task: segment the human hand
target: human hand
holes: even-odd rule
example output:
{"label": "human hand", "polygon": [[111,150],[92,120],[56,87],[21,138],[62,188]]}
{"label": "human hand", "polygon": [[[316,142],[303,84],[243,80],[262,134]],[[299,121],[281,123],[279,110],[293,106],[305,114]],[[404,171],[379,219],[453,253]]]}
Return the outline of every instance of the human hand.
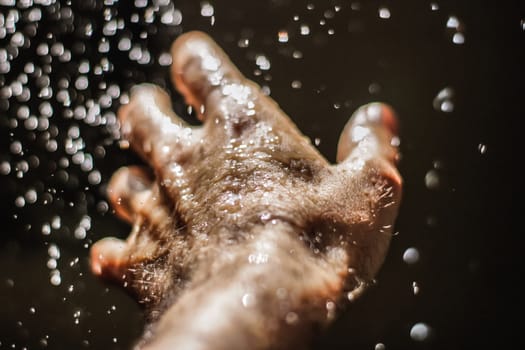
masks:
{"label": "human hand", "polygon": [[202,126],[190,127],[174,114],[167,94],[158,87],[145,84],[133,89],[130,102],[119,110],[122,134],[129,144],[152,168],[124,167],[114,175],[108,187],[108,194],[117,214],[132,224],[132,232],[126,242],[109,237],[98,242],[91,249],[91,266],[94,273],[117,281],[130,290],[146,308],[151,325],[139,345],[146,348],[217,349],[275,349],[305,346],[312,330],[334,318],[336,307],[343,299],[356,297],[375,275],[386,255],[401,197],[401,179],[396,169],[396,119],[393,111],[384,104],[375,103],[359,108],[344,128],[339,142],[336,165],[330,165],[271,98],[263,94],[259,86],[243,77],[221,49],[206,35],[194,31],[178,38],[172,48],[172,77],[177,88],[198,113]]}

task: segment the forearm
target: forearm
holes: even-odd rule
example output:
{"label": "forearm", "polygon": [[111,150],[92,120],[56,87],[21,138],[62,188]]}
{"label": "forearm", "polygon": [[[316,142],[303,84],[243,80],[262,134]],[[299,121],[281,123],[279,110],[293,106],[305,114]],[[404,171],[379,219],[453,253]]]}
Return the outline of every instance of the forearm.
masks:
{"label": "forearm", "polygon": [[261,235],[258,239],[236,248],[236,256],[229,266],[224,266],[219,274],[215,275],[184,292],[164,313],[157,324],[152,327],[150,337],[151,341],[146,338],[143,349],[276,349],[305,348],[313,330],[326,324],[329,318],[327,303],[336,301],[342,294],[342,278],[315,262],[301,241],[281,232]]}

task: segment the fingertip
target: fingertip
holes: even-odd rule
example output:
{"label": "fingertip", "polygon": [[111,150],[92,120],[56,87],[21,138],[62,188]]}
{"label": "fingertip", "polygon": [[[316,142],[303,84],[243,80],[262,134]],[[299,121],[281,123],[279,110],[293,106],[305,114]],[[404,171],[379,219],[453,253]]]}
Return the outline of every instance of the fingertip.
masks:
{"label": "fingertip", "polygon": [[90,267],[93,274],[97,276],[111,276],[115,277],[118,273],[117,271],[121,265],[126,247],[125,241],[112,237],[107,237],[97,242],[91,247],[90,254]]}
{"label": "fingertip", "polygon": [[360,107],[355,113],[356,117],[355,124],[371,124],[379,126],[383,126],[387,128],[393,135],[397,135],[398,129],[398,123],[396,114],[391,106],[387,104],[379,102],[373,102]]}
{"label": "fingertip", "polygon": [[182,93],[187,103],[191,105],[198,110],[201,105],[205,103],[208,96],[214,88],[226,82],[238,81],[242,79],[242,75],[233,64],[225,53],[215,42],[211,37],[202,32],[195,31],[184,34],[177,38],[173,44],[171,49],[172,59],[173,60],[171,68],[172,79],[175,84],[177,89]]}
{"label": "fingertip", "polygon": [[357,109],[345,126],[343,131],[339,140],[337,156],[337,161],[341,162],[348,158],[352,152],[358,151],[361,157],[369,157],[380,154],[390,161],[395,162],[398,156],[397,147],[398,143],[397,134],[399,128],[397,118],[393,108],[386,104],[378,102],[374,102],[362,106]]}

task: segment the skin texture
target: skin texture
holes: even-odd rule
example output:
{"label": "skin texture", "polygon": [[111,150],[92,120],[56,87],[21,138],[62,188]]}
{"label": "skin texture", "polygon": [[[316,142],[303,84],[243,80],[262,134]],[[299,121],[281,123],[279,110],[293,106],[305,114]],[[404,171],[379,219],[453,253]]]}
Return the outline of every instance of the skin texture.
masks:
{"label": "skin texture", "polygon": [[143,349],[274,349],[307,348],[312,335],[332,320],[343,301],[357,297],[374,277],[386,255],[401,197],[401,178],[395,167],[397,156],[396,118],[392,109],[383,104],[375,103],[358,108],[340,136],[336,165],[329,165],[272,99],[262,93],[259,86],[243,77],[222,50],[205,33],[193,32],[179,36],[172,48],[172,77],[176,87],[199,113],[203,126],[189,127],[173,113],[167,93],[152,85],[139,85],[132,90],[130,103],[118,110],[123,138],[152,168],[126,167],[115,173],[108,187],[108,194],[117,215],[132,224],[132,232],[125,242],[110,237],[97,242],[91,249],[91,266],[94,273],[123,285],[144,304],[149,325],[136,347]]}

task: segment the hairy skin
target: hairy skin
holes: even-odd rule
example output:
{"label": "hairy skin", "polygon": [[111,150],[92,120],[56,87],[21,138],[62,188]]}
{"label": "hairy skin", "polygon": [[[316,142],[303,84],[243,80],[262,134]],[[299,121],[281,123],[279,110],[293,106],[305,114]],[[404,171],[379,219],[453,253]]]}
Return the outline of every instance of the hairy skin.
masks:
{"label": "hairy skin", "polygon": [[295,349],[308,347],[311,335],[334,319],[337,305],[360,294],[379,269],[386,255],[401,197],[401,178],[396,169],[396,117],[387,105],[375,103],[360,108],[348,122],[340,138],[336,165],[329,165],[272,99],[262,93],[259,86],[243,77],[221,49],[205,33],[193,32],[179,36],[172,48],[172,77],[177,88],[199,113],[203,126],[189,127],[173,113],[167,93],[154,85],[139,85],[132,90],[130,103],[119,110],[122,134],[131,146],[151,167],[152,171],[141,167],[124,167],[114,174],[108,188],[109,197],[118,215],[132,224],[132,232],[126,242],[109,237],[98,242],[91,249],[91,267],[95,274],[115,280],[131,291],[145,307],[150,325],[136,347],[142,349]]}

